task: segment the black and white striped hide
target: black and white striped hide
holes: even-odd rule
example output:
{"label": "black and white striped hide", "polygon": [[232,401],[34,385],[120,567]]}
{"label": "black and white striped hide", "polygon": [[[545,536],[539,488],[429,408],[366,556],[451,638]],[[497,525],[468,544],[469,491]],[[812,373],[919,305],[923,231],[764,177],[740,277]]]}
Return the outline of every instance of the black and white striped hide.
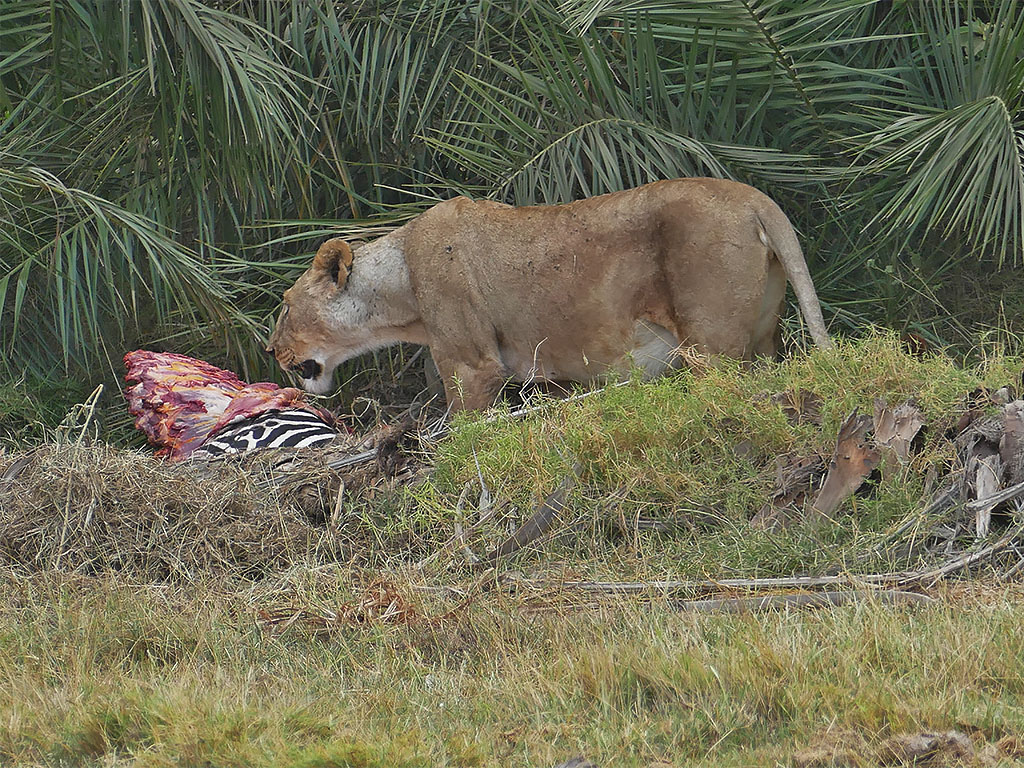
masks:
{"label": "black and white striped hide", "polygon": [[328,424],[318,415],[309,411],[308,410],[268,411],[247,419],[229,424],[204,443],[195,453],[208,456],[219,456],[269,448],[301,448],[319,445],[329,442],[338,436],[337,430]]}

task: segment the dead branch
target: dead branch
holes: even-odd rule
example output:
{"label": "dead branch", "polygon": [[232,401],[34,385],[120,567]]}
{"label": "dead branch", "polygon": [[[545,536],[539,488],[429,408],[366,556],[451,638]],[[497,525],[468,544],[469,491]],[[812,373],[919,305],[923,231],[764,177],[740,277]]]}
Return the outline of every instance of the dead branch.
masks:
{"label": "dead branch", "polygon": [[[884,605],[913,604],[923,605],[935,603],[936,599],[924,594],[896,589],[856,589],[846,590],[776,594],[742,597],[717,597],[713,598],[671,601],[668,605],[675,610],[699,613],[722,613],[739,614],[773,610],[808,609],[839,606],[859,601],[876,601]],[[565,610],[565,605],[532,606],[529,610],[536,611]],[[589,605],[603,605],[599,602],[594,602],[570,607],[585,607]]]}
{"label": "dead branch", "polygon": [[496,412],[485,418],[486,423],[507,419],[518,419],[550,408],[551,403],[556,402],[562,404],[584,400],[609,390],[629,385],[632,381],[628,380],[616,382],[600,388],[578,393],[564,398],[556,398],[538,405],[526,406],[506,413]]}
{"label": "dead branch", "polygon": [[335,532],[339,530],[342,513],[344,509],[344,505],[346,486],[344,480],[340,480],[335,503],[332,510],[328,523],[329,529]]}
{"label": "dead branch", "polygon": [[837,438],[837,443],[829,464],[829,471],[813,507],[823,517],[830,519],[845,499],[855,492],[871,472],[879,465],[880,453],[871,443],[867,436],[872,424],[872,418],[865,414],[859,415],[856,408],[841,425]]}
{"label": "dead branch", "polygon": [[975,552],[953,558],[936,568],[915,574],[908,575],[897,582],[900,586],[921,585],[930,585],[953,573],[967,568],[979,562],[986,560],[1008,548],[1018,536],[1024,533],[1024,521],[1011,528],[996,542]]}
{"label": "dead branch", "polygon": [[553,768],[598,768],[595,764],[582,757],[577,757],[562,763]]}
{"label": "dead branch", "polygon": [[1010,483],[1018,483],[1024,480],[1024,401],[1016,400],[1005,405],[1003,409],[1003,416],[1004,430],[999,442],[999,452],[1006,481]]}
{"label": "dead branch", "polygon": [[564,510],[566,496],[573,487],[582,471],[582,463],[575,462],[571,474],[567,475],[558,486],[539,506],[532,516],[506,540],[483,559],[484,567],[493,567],[500,560],[520,550],[547,533]]}
{"label": "dead branch", "polygon": [[1006,571],[998,576],[996,580],[999,582],[1006,582],[1018,576],[1024,569],[1024,557],[1021,557],[1016,564],[1015,564]]}
{"label": "dead branch", "polygon": [[917,604],[927,604],[934,603],[935,599],[920,593],[892,590],[846,590],[730,598],[678,601],[671,605],[678,610],[705,613],[744,613],[769,610],[779,610],[793,608],[814,608],[838,606],[861,600],[874,600],[887,605],[912,603]]}
{"label": "dead branch", "polygon": [[802,506],[804,499],[821,480],[825,471],[824,463],[820,456],[799,456],[792,454],[785,454],[776,458],[775,488],[771,496],[750,521],[751,525],[759,528],[772,529],[792,523],[799,513],[787,511]]}
{"label": "dead branch", "polygon": [[883,399],[876,399],[874,403],[874,442],[877,447],[894,455],[900,464],[905,464],[909,461],[911,446],[915,438],[927,421],[917,404],[912,401],[907,401],[891,410]]}
{"label": "dead branch", "polygon": [[1024,482],[1020,482],[988,497],[967,503],[967,508],[972,511],[976,510],[987,505],[994,506],[1005,501],[1017,498],[1024,495]]}
{"label": "dead branch", "polygon": [[[897,540],[910,531],[930,522],[932,526],[940,514],[944,514],[946,510],[955,505],[961,500],[961,483],[957,480],[948,485],[944,490],[936,495],[931,503],[924,509],[910,515],[893,531],[886,536],[883,545]],[[875,548],[874,554],[879,554],[879,549]]]}
{"label": "dead branch", "polygon": [[[979,441],[972,449],[968,471],[969,476],[973,474],[974,480],[975,495],[977,499],[987,499],[997,494],[999,490],[999,481],[1002,465],[999,453],[993,449],[985,441]],[[992,503],[975,508],[975,529],[976,537],[980,539],[987,537],[991,519],[991,514],[996,504]]]}
{"label": "dead branch", "polygon": [[416,563],[416,568],[421,570],[440,556],[465,541],[485,524],[509,506],[509,502],[501,500],[496,503],[491,503],[485,507],[481,507],[479,518],[462,531],[461,526],[456,526],[453,536],[446,541],[434,551]]}
{"label": "dead branch", "polygon": [[905,576],[901,574],[890,573],[886,574],[846,575],[811,577],[790,577],[750,578],[690,581],[609,582],[587,581],[569,581],[551,585],[558,588],[600,593],[627,594],[650,593],[672,594],[676,592],[697,593],[712,593],[740,589],[748,590],[802,588],[837,585],[882,584],[896,581]]}

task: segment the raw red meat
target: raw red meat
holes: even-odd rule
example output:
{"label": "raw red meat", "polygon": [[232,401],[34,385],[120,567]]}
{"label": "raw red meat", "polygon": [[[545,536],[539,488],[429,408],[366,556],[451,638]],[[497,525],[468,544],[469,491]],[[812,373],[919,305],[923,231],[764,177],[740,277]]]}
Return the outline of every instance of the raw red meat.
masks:
{"label": "raw red meat", "polygon": [[283,411],[297,409],[313,412],[333,426],[334,420],[329,412],[306,401],[306,393],[294,387],[282,387],[270,382],[245,384],[233,373],[185,355],[137,350],[126,354],[124,360],[127,370],[126,381],[135,385],[125,389],[130,411],[136,418],[135,426],[146,433],[151,443],[160,447],[156,454],[174,461],[186,458],[228,424],[272,410]]}

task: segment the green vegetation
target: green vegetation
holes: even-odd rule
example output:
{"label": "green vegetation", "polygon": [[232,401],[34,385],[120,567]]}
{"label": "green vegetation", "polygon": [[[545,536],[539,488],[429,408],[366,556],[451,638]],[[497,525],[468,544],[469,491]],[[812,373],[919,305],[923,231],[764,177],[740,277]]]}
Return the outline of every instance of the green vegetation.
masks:
{"label": "green vegetation", "polygon": [[[1018,629],[1024,598],[1017,589],[947,594],[943,604],[903,610],[869,603],[840,609],[736,617],[678,614],[658,602],[537,612],[520,598],[491,593],[442,622],[342,626],[320,637],[296,627],[280,634],[261,627],[255,616],[268,607],[313,605],[329,610],[358,594],[359,573],[321,569],[249,591],[226,593],[223,586],[197,587],[187,593],[126,585],[118,580],[3,577],[0,610],[0,760],[5,765],[379,768],[493,765],[552,766],[581,753],[601,766],[789,765],[793,752],[822,741],[842,744],[855,733],[865,765],[877,765],[867,757],[886,737],[910,731],[957,728],[989,742],[1024,732],[1024,641]],[[407,580],[399,587],[427,617],[443,614],[454,604],[426,598]]]}
{"label": "green vegetation", "polygon": [[[892,337],[877,336],[778,363],[761,363],[748,373],[737,366],[686,372],[645,384],[631,383],[576,402],[550,401],[537,416],[520,419],[495,418],[461,423],[437,452],[433,481],[412,491],[420,526],[429,530],[446,529],[452,503],[467,482],[478,492],[480,476],[493,496],[513,502],[519,509],[530,510],[580,463],[579,482],[566,501],[565,524],[582,526],[582,538],[574,541],[570,567],[580,572],[607,567],[602,553],[592,565],[587,553],[602,552],[602,518],[618,517],[627,522],[640,518],[654,519],[676,527],[671,535],[644,533],[624,536],[621,568],[636,568],[626,578],[654,579],[759,576],[910,568],[918,563],[866,558],[888,528],[919,511],[929,468],[942,477],[958,462],[946,433],[965,408],[965,395],[981,384],[993,390],[1019,379],[1020,361],[1000,356],[973,370],[962,369],[947,357],[908,355]],[[851,500],[852,511],[831,525],[781,536],[772,531],[752,531],[748,522],[773,492],[776,457],[829,455],[840,424],[855,407],[869,414],[877,397],[894,406],[913,397],[930,422],[923,445],[909,466],[890,473],[871,495]],[[822,397],[821,424],[792,424],[768,396],[785,391],[813,392]],[[437,510],[438,518],[424,524],[430,510]]]}
{"label": "green vegetation", "polygon": [[[921,509],[928,468],[944,472],[955,459],[944,432],[966,408],[964,395],[980,385],[994,389],[1016,380],[1021,362],[999,355],[968,371],[943,356],[909,356],[892,336],[875,336],[779,363],[684,372],[647,384],[626,384],[572,403],[545,401],[526,418],[461,419],[429,455],[437,470],[412,487],[381,482],[348,495],[337,529],[324,524],[337,494],[322,493],[317,522],[304,522],[291,491],[270,493],[254,468],[226,472],[220,480],[178,473],[143,454],[83,446],[36,452],[35,463],[0,494],[7,540],[37,539],[40,556],[0,572],[0,763],[15,766],[463,766],[467,765],[552,766],[579,753],[603,766],[791,764],[796,754],[819,754],[817,765],[877,765],[891,737],[923,730],[964,731],[994,760],[1011,765],[1024,729],[1024,642],[1016,629],[1024,600],[1017,586],[942,586],[931,605],[893,608],[867,597],[843,608],[735,616],[675,612],[665,594],[593,597],[556,586],[561,579],[650,580],[851,573],[934,564],[935,554],[893,555],[878,544]],[[776,454],[828,452],[845,413],[883,396],[892,404],[916,396],[930,422],[926,440],[907,469],[887,473],[870,494],[848,501],[837,522],[763,532],[747,522],[770,492]],[[468,539],[479,554],[496,545],[578,462],[582,470],[553,536],[501,564],[508,579],[486,590],[450,538],[460,517],[470,525],[483,477],[496,503],[511,503]],[[822,425],[794,424],[763,394],[800,388],[822,395]],[[668,533],[642,530],[637,517],[676,523]],[[191,557],[216,558],[216,572],[195,567]],[[185,562],[177,568],[142,567],[157,559]],[[456,509],[467,482],[471,503]]]}
{"label": "green vegetation", "polygon": [[[734,175],[776,196],[800,228],[828,316],[836,329],[857,329],[869,320],[916,332],[934,342],[970,347],[993,324],[1016,330],[1017,301],[1002,308],[990,273],[1022,262],[1024,179],[1020,138],[1024,129],[1024,11],[1019,1],[733,0],[673,4],[576,0],[512,3],[393,0],[339,4],[180,0],[122,3],[29,0],[0,3],[0,346],[9,375],[100,377],[117,368],[124,348],[152,342],[208,354],[257,379],[269,371],[257,352],[281,289],[325,232],[376,233],[438,199],[462,192],[520,203],[561,201],[682,174]],[[947,306],[965,275],[982,286],[983,301]]]}
{"label": "green vegetation", "polygon": [[87,399],[89,392],[70,381],[46,385],[36,382],[29,383],[23,379],[8,384],[0,383],[0,449],[16,450],[41,443],[52,437],[55,428],[76,405]]}

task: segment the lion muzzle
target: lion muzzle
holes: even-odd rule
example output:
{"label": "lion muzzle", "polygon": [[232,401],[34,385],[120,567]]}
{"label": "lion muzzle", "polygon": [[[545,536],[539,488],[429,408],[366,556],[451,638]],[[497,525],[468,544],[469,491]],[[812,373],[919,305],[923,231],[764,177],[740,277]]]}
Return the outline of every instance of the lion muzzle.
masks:
{"label": "lion muzzle", "polygon": [[317,379],[323,374],[323,367],[320,363],[313,359],[307,359],[300,363],[289,366],[289,370],[298,373],[304,379]]}

